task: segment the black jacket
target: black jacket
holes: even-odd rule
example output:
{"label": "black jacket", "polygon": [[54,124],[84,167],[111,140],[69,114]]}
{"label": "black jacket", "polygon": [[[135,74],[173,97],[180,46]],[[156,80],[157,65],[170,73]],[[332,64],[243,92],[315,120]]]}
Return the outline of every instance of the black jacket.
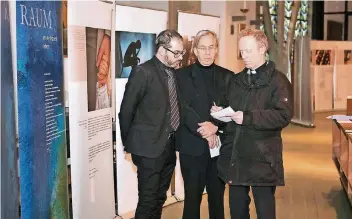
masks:
{"label": "black jacket", "polygon": [[134,68],[131,73],[127,83],[119,114],[119,118],[122,142],[125,147],[125,151],[137,155],[152,158],[159,156],[163,151],[169,136],[169,134],[172,130],[170,123],[170,116],[171,112],[168,89],[167,79],[167,75],[164,71],[166,67],[154,56],[152,59]]}
{"label": "black jacket", "polygon": [[[214,64],[212,68],[213,74],[212,82],[208,83],[204,83],[204,80],[201,74],[202,69],[197,64],[193,64],[184,68],[177,70],[176,75],[178,83],[180,98],[182,103],[181,106],[181,116],[182,114],[181,124],[176,134],[177,141],[176,148],[181,153],[197,156],[201,155],[204,150],[210,150],[207,141],[196,131],[199,127],[198,123],[209,121],[213,122],[215,125],[219,126],[219,131],[226,125],[218,121],[213,120],[210,114],[211,103],[214,102],[219,105],[221,99],[223,99],[227,89],[227,85],[234,73],[230,71]],[[206,84],[212,84],[212,87],[206,87]],[[212,95],[208,95],[209,92]]]}
{"label": "black jacket", "polygon": [[292,87],[285,75],[277,71],[273,62],[268,62],[263,71],[257,73],[258,79],[250,86],[247,79],[247,69],[245,69],[237,75],[231,83],[226,100],[234,111],[244,111],[244,119],[242,125],[238,125],[234,122],[227,123],[227,135],[223,145],[220,151],[220,156],[218,160],[218,170],[220,178],[229,184],[233,185],[266,186],[275,186],[284,185],[284,173],[282,155],[282,147],[281,130],[288,125],[292,117],[293,100]]}

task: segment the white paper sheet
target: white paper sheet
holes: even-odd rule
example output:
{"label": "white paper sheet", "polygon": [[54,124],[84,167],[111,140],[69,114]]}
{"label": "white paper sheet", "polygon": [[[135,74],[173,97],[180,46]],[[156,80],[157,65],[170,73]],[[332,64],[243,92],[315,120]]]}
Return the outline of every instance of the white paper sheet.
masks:
{"label": "white paper sheet", "polygon": [[336,119],[338,121],[350,121],[348,120],[352,119],[352,116],[342,115],[332,115],[325,118],[330,119]]}
{"label": "white paper sheet", "polygon": [[211,116],[218,120],[225,122],[229,122],[232,121],[231,117],[225,115],[230,114],[236,112],[230,107],[228,107],[222,110],[217,112],[211,113]]}

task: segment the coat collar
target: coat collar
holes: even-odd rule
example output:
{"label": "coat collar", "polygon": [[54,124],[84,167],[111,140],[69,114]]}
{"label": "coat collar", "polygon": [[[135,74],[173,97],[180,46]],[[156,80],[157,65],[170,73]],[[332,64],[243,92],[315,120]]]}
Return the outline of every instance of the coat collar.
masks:
{"label": "coat collar", "polygon": [[[199,68],[201,67],[197,66],[197,63],[193,63],[195,64],[192,64],[192,71],[191,75],[193,79],[196,79],[198,75],[196,70],[194,69],[198,67]],[[213,69],[214,72],[216,70],[214,69],[218,66],[214,63],[210,66],[208,67]]]}
{"label": "coat collar", "polygon": [[[265,67],[262,71],[259,72],[259,70],[257,73],[259,77],[258,78],[254,83],[254,84],[256,87],[260,86],[264,86],[268,84],[269,84],[270,81],[273,73],[275,69],[275,63],[271,61],[268,61]],[[246,86],[249,86],[247,78],[248,76],[247,71],[248,73],[248,69],[246,68],[239,73],[239,78],[242,84]]]}

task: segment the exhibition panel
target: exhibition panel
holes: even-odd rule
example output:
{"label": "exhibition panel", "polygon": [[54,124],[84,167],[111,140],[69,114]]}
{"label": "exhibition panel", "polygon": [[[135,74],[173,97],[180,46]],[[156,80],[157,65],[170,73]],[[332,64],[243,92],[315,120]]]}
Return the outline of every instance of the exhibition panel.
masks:
{"label": "exhibition panel", "polygon": [[[19,205],[18,207],[19,198],[17,168],[17,159],[16,126],[15,118],[16,114],[15,107],[14,80],[13,82],[13,63],[11,45],[12,41],[11,37],[10,22],[11,19],[10,14],[9,1],[1,1],[1,70],[0,74],[1,82],[0,86],[1,102],[1,109],[0,114],[1,128],[0,126],[1,134],[0,151],[1,171],[0,169],[1,177],[1,199],[0,203],[1,207],[1,218],[6,218],[19,219],[18,211]],[[6,199],[2,197],[7,197]]]}
{"label": "exhibition panel", "polygon": [[[113,168],[112,123],[112,75],[114,71],[113,61],[114,57],[114,4],[96,1],[70,1],[68,5],[68,67],[69,105],[70,149],[73,218],[89,218],[93,219],[100,218],[114,218],[115,214]],[[91,16],[95,14],[100,16]]]}
{"label": "exhibition panel", "polygon": [[[132,218],[134,215],[138,200],[138,194],[137,171],[136,166],[132,163],[131,155],[124,152],[124,147],[122,143],[118,116],[127,81],[131,72],[134,67],[145,62],[153,57],[156,51],[155,43],[156,35],[167,28],[167,12],[126,6],[116,5],[116,34],[115,43],[116,47],[115,54],[115,74],[116,112],[116,177],[118,214],[125,218]],[[176,202],[172,195],[170,188],[167,195],[168,199],[164,205]]]}

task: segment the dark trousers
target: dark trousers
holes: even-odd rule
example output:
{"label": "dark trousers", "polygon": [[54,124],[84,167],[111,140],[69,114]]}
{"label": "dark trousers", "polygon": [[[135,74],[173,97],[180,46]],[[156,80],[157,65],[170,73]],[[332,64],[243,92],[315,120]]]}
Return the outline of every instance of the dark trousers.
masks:
{"label": "dark trousers", "polygon": [[[257,219],[276,219],[275,200],[275,193],[276,187],[268,186],[253,186],[251,187],[254,199],[257,215]],[[229,186],[229,201],[230,207],[231,219],[250,219],[249,207],[251,200],[249,194],[250,186]]]}
{"label": "dark trousers", "polygon": [[135,219],[161,219],[162,207],[166,200],[167,196],[166,194],[170,186],[171,179],[175,168],[176,162],[176,155],[175,150],[174,137],[171,137],[167,142],[164,152],[160,156],[156,158],[150,158],[134,155],[132,153],[132,159],[134,163],[137,167],[138,185],[139,198],[137,207],[135,215]]}
{"label": "dark trousers", "polygon": [[224,219],[224,193],[225,185],[223,181],[218,177],[217,166],[217,157],[211,159],[209,150],[205,150],[207,151],[200,156],[194,156],[180,153],[180,163],[182,175],[184,180],[185,198],[184,202],[183,219],[200,219],[200,206],[202,199],[203,192],[205,187],[208,195],[208,199],[209,219]]}

